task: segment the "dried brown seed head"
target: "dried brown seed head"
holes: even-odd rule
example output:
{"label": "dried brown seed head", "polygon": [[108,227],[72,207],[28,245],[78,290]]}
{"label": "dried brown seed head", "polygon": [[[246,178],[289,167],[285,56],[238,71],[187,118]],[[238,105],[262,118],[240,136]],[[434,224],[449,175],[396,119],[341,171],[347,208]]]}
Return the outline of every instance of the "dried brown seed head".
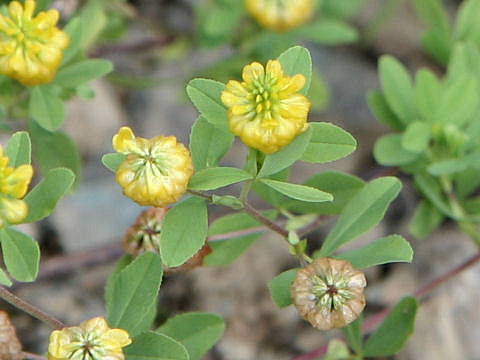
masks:
{"label": "dried brown seed head", "polygon": [[0,359],[5,360],[18,360],[22,359],[22,346],[16,334],[15,328],[10,321],[7,313],[3,311],[0,311]]}
{"label": "dried brown seed head", "polygon": [[[160,253],[161,233],[163,222],[169,208],[157,208],[153,207],[141,213],[137,219],[136,223],[128,229],[123,241],[123,247],[127,253],[137,256],[147,251]],[[211,248],[206,242],[201,249],[186,262],[182,265],[177,267],[168,268],[164,269],[169,272],[186,272],[198,266],[202,266],[204,257],[212,252]]]}
{"label": "dried brown seed head", "polygon": [[298,270],[296,278],[291,287],[291,293],[294,304],[302,317],[308,321],[316,328],[322,330],[328,330],[334,328],[342,328],[357,318],[365,306],[365,298],[362,291],[366,285],[366,280],[364,274],[353,267],[349,261],[329,258],[316,259],[305,268]]}

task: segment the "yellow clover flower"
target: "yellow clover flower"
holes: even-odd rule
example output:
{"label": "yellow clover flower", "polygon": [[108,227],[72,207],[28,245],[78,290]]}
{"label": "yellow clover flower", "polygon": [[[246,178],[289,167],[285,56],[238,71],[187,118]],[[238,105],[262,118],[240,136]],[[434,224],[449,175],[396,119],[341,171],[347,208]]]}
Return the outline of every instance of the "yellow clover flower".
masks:
{"label": "yellow clover flower", "polygon": [[307,22],[311,18],[313,11],[313,0],[246,0],[246,3],[248,11],[263,27],[279,31],[288,30],[299,26]]}
{"label": "yellow clover flower", "polygon": [[26,218],[28,211],[28,207],[25,201],[21,199],[25,196],[33,175],[33,168],[30,164],[25,164],[18,167],[14,168],[8,166],[9,159],[4,154],[3,148],[0,144],[0,229],[11,223],[12,224],[19,223]]}
{"label": "yellow clover flower", "polygon": [[132,342],[127,331],[120,329],[111,329],[103,317],[97,317],[81,323],[79,326],[65,328],[53,331],[50,336],[50,340],[48,350],[48,360],[124,360],[124,356],[122,348],[128,345]]}
{"label": "yellow clover flower", "polygon": [[33,15],[36,4],[34,0],[25,0],[24,6],[18,1],[11,1],[8,7],[8,16],[0,15],[0,73],[15,79],[25,85],[33,85],[47,83],[52,80],[63,57],[62,52],[69,44],[69,38],[67,34],[56,27],[59,16],[59,11],[52,9],[40,12],[34,18]]}
{"label": "yellow clover flower", "polygon": [[116,151],[127,155],[126,159],[122,162],[116,174],[116,179],[123,189],[123,193],[141,205],[160,207],[176,202],[186,192],[189,180],[193,173],[193,164],[189,150],[173,136],[166,137],[158,136],[149,140],[139,137],[135,137],[131,129],[123,126],[113,138],[113,146]]}
{"label": "yellow clover flower", "polygon": [[221,97],[222,101],[228,108],[230,130],[241,138],[244,143],[267,154],[275,152],[287,145],[298,135],[308,128],[307,118],[311,105],[310,101],[303,95],[298,93],[305,85],[306,79],[301,73],[291,77],[284,75],[281,63],[277,60],[269,60],[265,68],[258,62],[245,66],[242,74],[243,82],[232,80],[227,83],[226,88]]}

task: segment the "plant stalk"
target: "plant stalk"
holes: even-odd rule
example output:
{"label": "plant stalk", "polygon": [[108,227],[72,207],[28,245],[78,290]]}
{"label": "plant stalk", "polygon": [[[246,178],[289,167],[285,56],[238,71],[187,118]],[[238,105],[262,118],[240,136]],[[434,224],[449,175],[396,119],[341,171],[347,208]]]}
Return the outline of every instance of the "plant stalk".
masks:
{"label": "plant stalk", "polygon": [[54,329],[61,329],[67,327],[64,323],[45,313],[31,304],[13,294],[3,286],[0,286],[0,297],[7,302],[19,309],[27,313],[48,325],[49,326]]}

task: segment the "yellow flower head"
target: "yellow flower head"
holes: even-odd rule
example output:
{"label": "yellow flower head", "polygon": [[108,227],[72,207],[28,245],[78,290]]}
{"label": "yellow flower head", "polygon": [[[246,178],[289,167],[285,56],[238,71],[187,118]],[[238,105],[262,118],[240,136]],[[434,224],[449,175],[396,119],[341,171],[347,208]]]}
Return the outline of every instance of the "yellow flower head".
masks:
{"label": "yellow flower head", "polygon": [[189,180],[193,173],[193,165],[189,150],[173,136],[166,137],[158,136],[149,140],[135,136],[130,128],[123,126],[113,138],[113,146],[116,151],[128,155],[120,166],[116,174],[116,179],[123,189],[123,193],[141,205],[160,207],[176,202],[186,192]]}
{"label": "yellow flower head", "polygon": [[18,167],[14,168],[8,166],[9,159],[4,154],[2,146],[0,144],[0,229],[10,223],[14,224],[19,223],[27,216],[28,211],[28,207],[25,201],[21,200],[26,193],[33,175],[33,168],[30,164],[25,164]]}
{"label": "yellow flower head", "polygon": [[307,119],[308,113],[311,106],[310,102],[305,96],[298,93],[305,85],[306,79],[301,73],[291,77],[285,76],[280,62],[276,60],[269,60],[265,68],[258,61],[244,67],[242,76],[243,82],[232,80],[227,83],[226,88],[221,97],[222,101],[228,108],[230,130],[241,138],[244,143],[267,154],[275,152],[287,145],[298,135],[308,128]]}
{"label": "yellow flower head", "polygon": [[299,26],[307,22],[311,18],[313,11],[313,0],[246,0],[247,10],[263,27],[279,31],[288,30]]}
{"label": "yellow flower head", "polygon": [[53,9],[40,12],[33,18],[33,14],[36,4],[34,0],[25,0],[24,6],[18,1],[11,1],[8,7],[9,16],[0,15],[0,73],[15,79],[26,85],[33,85],[51,82],[62,59],[62,50],[69,45],[69,36],[55,26],[59,18],[59,12]]}
{"label": "yellow flower head", "polygon": [[79,326],[64,328],[61,330],[56,330],[51,333],[48,351],[48,356],[49,360],[124,360],[123,347],[127,346],[132,342],[127,331],[120,329],[111,329],[103,317],[97,317],[81,323]]}
{"label": "yellow flower head", "polygon": [[294,304],[302,317],[308,321],[316,328],[322,330],[328,330],[334,328],[342,328],[357,318],[365,306],[365,298],[362,291],[366,285],[366,280],[364,274],[353,267],[349,261],[330,258],[315,259],[315,260],[303,269],[298,270],[296,278],[291,287],[291,293]]}

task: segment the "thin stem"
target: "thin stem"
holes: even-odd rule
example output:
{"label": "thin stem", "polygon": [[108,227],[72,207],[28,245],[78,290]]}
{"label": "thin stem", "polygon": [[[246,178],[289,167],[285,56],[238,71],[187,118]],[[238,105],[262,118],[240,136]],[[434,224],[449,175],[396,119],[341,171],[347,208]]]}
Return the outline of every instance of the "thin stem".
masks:
{"label": "thin stem", "polygon": [[242,203],[246,202],[247,198],[251,188],[253,181],[246,181],[243,185],[239,198],[239,199]]}
{"label": "thin stem", "polygon": [[22,359],[26,359],[41,360],[46,360],[48,359],[40,355],[28,352],[22,352]]}
{"label": "thin stem", "polygon": [[444,176],[443,175],[440,179],[443,190],[447,196],[449,204],[453,212],[454,218],[461,231],[468,235],[474,241],[476,245],[480,248],[480,234],[476,225],[469,219],[468,215],[462,206],[457,197],[454,191],[452,183],[450,179]]}
{"label": "thin stem", "polygon": [[187,192],[195,196],[203,198],[210,202],[212,202],[212,196],[208,194],[204,193],[200,191],[190,190],[190,188]]}
{"label": "thin stem", "polygon": [[246,202],[244,202],[244,208],[245,212],[254,218],[258,221],[262,223],[270,229],[279,234],[283,237],[286,238],[288,237],[288,231],[266,217]]}
{"label": "thin stem", "polygon": [[0,297],[10,304],[27,313],[50,326],[55,329],[61,329],[67,326],[60,321],[45,313],[39,309],[29,303],[18,297],[14,294],[7,290],[4,286],[0,286]]}

